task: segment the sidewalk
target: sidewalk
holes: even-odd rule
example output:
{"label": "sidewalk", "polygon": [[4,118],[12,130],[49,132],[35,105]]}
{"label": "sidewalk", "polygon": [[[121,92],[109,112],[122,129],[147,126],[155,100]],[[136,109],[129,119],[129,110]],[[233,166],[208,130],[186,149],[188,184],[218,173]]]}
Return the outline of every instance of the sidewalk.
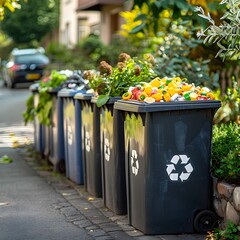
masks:
{"label": "sidewalk", "polygon": [[143,240],[152,240],[156,239],[163,240],[202,240],[206,237],[198,234],[190,235],[168,235],[148,236],[128,225],[127,216],[118,216],[103,206],[103,199],[98,198],[94,198],[84,190],[84,186],[77,185],[67,179],[64,175],[53,172],[51,167],[46,161],[42,159],[33,151],[31,142],[29,145],[25,145],[14,148],[0,146],[0,156],[6,154],[13,159],[13,163],[9,164],[0,164],[0,224],[1,240],[38,240],[42,239],[47,240],[51,239],[56,240],[61,240],[66,239],[73,240],[77,239],[86,240],[90,239],[103,240],[113,239],[126,240],[130,239]]}

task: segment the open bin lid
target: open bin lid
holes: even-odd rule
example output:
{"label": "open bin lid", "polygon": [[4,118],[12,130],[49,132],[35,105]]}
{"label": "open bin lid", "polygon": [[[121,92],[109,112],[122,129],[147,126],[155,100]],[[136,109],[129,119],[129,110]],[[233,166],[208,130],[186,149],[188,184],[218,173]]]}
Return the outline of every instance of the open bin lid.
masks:
{"label": "open bin lid", "polygon": [[151,112],[168,111],[179,110],[200,109],[207,109],[211,108],[213,109],[217,109],[221,106],[221,102],[216,100],[209,100],[189,101],[168,102],[162,102],[148,103],[142,102],[135,100],[120,100],[116,102],[115,101],[114,107],[115,109],[132,112]]}
{"label": "open bin lid", "polygon": [[78,92],[84,93],[87,91],[83,89],[82,90],[76,89],[64,88],[62,89],[58,92],[58,97],[72,97],[76,95],[74,94],[80,93]]}
{"label": "open bin lid", "polygon": [[93,96],[93,94],[78,92],[80,93],[78,93],[74,95],[74,99],[87,100],[91,100],[91,99]]}

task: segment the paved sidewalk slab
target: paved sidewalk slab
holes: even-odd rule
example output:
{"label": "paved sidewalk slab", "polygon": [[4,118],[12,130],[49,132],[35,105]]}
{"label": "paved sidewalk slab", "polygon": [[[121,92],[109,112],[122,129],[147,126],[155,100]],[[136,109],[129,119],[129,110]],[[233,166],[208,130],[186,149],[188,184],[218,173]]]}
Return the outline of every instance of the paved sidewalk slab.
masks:
{"label": "paved sidewalk slab", "polygon": [[[165,235],[159,235],[155,236],[145,235],[141,232],[128,224],[128,220],[126,215],[116,215],[111,211],[104,207],[104,203],[102,198],[95,198],[84,190],[84,186],[78,185],[66,178],[63,174],[55,173],[50,169],[45,168],[47,163],[41,160],[36,161],[37,157],[31,156],[24,148],[20,151],[22,157],[35,171],[65,199],[65,202],[60,202],[52,206],[56,209],[58,209],[61,214],[65,216],[66,220],[79,227],[85,230],[95,239],[101,240],[102,239],[113,239],[126,240],[130,239],[143,240],[153,240],[157,239],[162,240],[204,240],[206,235],[197,234]],[[43,167],[40,167],[41,163]]]}
{"label": "paved sidewalk slab", "polygon": [[0,156],[6,154],[13,159],[13,163],[9,164],[0,164],[0,239],[3,240],[73,240],[77,239],[86,240],[94,239],[99,240],[109,240],[107,239],[125,240],[204,240],[206,236],[197,234],[179,235],[166,235],[150,236],[144,234],[128,224],[128,219],[126,215],[122,216],[116,215],[104,206],[103,198],[95,198],[85,191],[84,186],[77,185],[68,179],[62,174],[54,172],[52,167],[46,160],[41,158],[33,149],[32,127],[17,126],[9,129],[5,126],[0,126],[1,139],[0,144]]}
{"label": "paved sidewalk slab", "polygon": [[31,168],[25,162],[14,148],[0,148],[0,156],[7,154],[14,161],[10,164],[0,164],[0,240],[41,240],[39,239],[49,240],[53,239],[60,240],[65,240],[67,239],[76,240],[82,239],[89,240],[93,238],[88,235],[87,231],[81,228],[78,228],[71,223],[67,221],[63,214],[60,214],[58,210],[53,208],[53,206],[60,203],[67,202],[63,196],[57,192],[41,177]]}

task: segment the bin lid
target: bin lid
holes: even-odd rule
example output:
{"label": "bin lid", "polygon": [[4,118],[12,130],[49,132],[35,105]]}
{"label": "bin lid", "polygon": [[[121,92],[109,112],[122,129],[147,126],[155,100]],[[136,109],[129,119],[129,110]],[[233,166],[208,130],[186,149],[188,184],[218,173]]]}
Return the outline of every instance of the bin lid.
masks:
{"label": "bin lid", "polygon": [[207,109],[211,108],[216,109],[220,107],[221,107],[221,102],[216,100],[207,100],[191,101],[171,102],[162,102],[150,103],[140,102],[136,100],[120,100],[114,103],[114,108],[120,110],[134,112],[150,112],[167,111],[178,110],[199,109]]}
{"label": "bin lid", "polygon": [[53,88],[49,88],[48,92],[52,94],[55,94],[59,92],[57,91],[60,91],[62,89],[61,86],[60,86]]}
{"label": "bin lid", "polygon": [[78,92],[80,93],[78,93],[74,95],[74,99],[87,100],[91,100],[91,99],[93,96],[93,94]]}
{"label": "bin lid", "polygon": [[[105,104],[113,104],[117,101],[121,99],[121,97],[110,97],[107,103]],[[99,97],[94,96],[91,98],[91,102],[94,103],[96,103],[98,98]]]}
{"label": "bin lid", "polygon": [[84,93],[87,91],[84,89],[80,89],[82,90],[76,89],[65,88],[61,89],[58,93],[58,97],[72,97],[76,94],[80,92]]}
{"label": "bin lid", "polygon": [[33,92],[38,92],[39,87],[39,83],[35,83],[31,85],[30,84],[29,90]]}

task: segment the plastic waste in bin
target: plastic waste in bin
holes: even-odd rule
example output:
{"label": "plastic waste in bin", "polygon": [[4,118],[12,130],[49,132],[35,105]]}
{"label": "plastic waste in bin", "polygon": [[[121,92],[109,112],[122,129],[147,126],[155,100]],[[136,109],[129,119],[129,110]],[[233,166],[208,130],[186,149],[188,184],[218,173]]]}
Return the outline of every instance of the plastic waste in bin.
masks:
{"label": "plastic waste in bin", "polygon": [[83,175],[82,152],[82,147],[81,124],[81,108],[80,103],[73,98],[75,94],[83,90],[77,90],[65,88],[58,92],[58,98],[62,99],[63,103],[63,114],[64,134],[65,152],[65,156],[66,176],[73,181],[78,184],[83,184]]}
{"label": "plastic waste in bin", "polygon": [[125,120],[125,140],[127,175],[127,198],[129,223],[146,234],[169,234],[201,232],[207,232],[215,225],[216,219],[215,213],[211,211],[211,187],[210,166],[211,150],[212,122],[215,111],[220,107],[220,101],[191,101],[160,103],[155,103],[149,104],[145,103],[121,100],[115,103],[115,109],[122,110]]}
{"label": "plastic waste in bin", "polygon": [[[41,154],[43,155],[43,148],[44,150],[43,143],[43,133],[42,126],[39,121],[36,115],[35,114],[33,123],[34,127],[34,140],[35,150]],[[38,105],[39,101],[39,93],[38,91],[39,87],[39,83],[35,83],[31,85],[30,88],[29,88],[33,95],[34,107],[36,107]]]}
{"label": "plastic waste in bin", "polygon": [[[107,103],[101,107],[100,124],[101,148],[102,179],[102,185],[104,205],[111,210],[117,214],[127,214],[126,188],[125,163],[124,140],[124,124],[121,112],[113,108],[115,102],[121,98],[117,97],[111,97]],[[92,102],[96,102],[98,98],[92,98]]]}
{"label": "plastic waste in bin", "polygon": [[95,104],[91,102],[92,94],[87,94],[77,93],[74,97],[79,103],[81,107],[82,111],[82,148],[83,154],[84,184],[87,192],[91,194],[96,197],[102,197],[102,191],[101,160],[100,137],[100,110]]}

